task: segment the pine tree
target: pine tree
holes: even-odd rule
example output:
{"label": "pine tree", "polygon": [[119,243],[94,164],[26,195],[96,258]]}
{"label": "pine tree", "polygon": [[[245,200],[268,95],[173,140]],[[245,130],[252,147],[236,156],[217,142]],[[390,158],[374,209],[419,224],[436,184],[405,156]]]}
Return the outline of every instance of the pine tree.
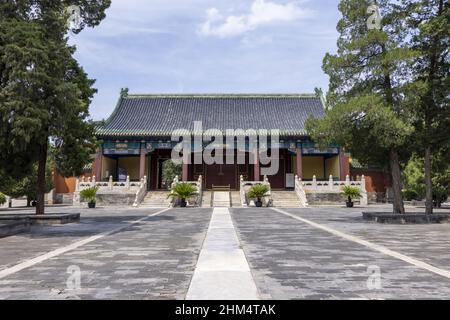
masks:
{"label": "pine tree", "polygon": [[404,102],[403,87],[409,76],[404,68],[413,56],[409,48],[400,45],[405,34],[402,25],[404,16],[397,5],[385,0],[376,2],[381,14],[379,27],[372,28],[371,15],[376,14],[372,6],[375,2],[358,0],[342,0],[338,7],[343,16],[336,27],[339,33],[337,54],[326,54],[323,65],[324,72],[331,78],[327,99],[330,110],[323,120],[310,120],[308,124],[309,131],[313,138],[321,143],[338,142],[363,163],[385,165],[392,175],[393,207],[395,213],[405,213],[402,195],[401,163],[410,156],[405,145],[413,129],[408,122],[408,115],[405,110]]}
{"label": "pine tree", "polygon": [[95,143],[93,136],[93,126],[87,121],[89,114],[88,107],[95,91],[92,87],[93,83],[73,57],[75,49],[67,44],[68,19],[67,8],[71,5],[79,5],[81,22],[74,31],[79,32],[86,26],[97,26],[105,15],[104,11],[110,6],[110,0],[86,1],[20,0],[0,3],[0,147],[2,151],[0,158],[0,166],[9,174],[15,177],[23,176],[20,171],[30,171],[33,163],[38,163],[37,184],[37,214],[44,214],[45,174],[50,140],[58,142],[55,158],[63,173],[79,172],[88,160],[87,154],[91,153]]}
{"label": "pine tree", "polygon": [[415,53],[414,59],[410,66],[412,73],[412,81],[408,86],[407,96],[409,100],[409,106],[415,129],[415,134],[411,142],[416,147],[417,151],[423,155],[424,163],[426,194],[426,213],[431,214],[433,210],[433,176],[433,158],[440,153],[442,148],[447,146],[450,140],[448,129],[450,125],[450,82],[449,78],[450,62],[449,50],[450,46],[450,6],[448,0],[429,0],[425,1],[411,0],[404,0],[402,3],[404,12],[408,12],[405,27],[411,36],[405,38],[405,45],[410,47]]}

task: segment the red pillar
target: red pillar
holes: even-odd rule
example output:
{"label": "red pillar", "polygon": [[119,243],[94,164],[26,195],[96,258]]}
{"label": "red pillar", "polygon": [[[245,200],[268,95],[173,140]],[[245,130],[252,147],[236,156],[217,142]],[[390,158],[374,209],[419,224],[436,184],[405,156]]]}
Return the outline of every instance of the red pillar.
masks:
{"label": "red pillar", "polygon": [[139,173],[140,179],[144,178],[145,174],[145,168],[146,154],[146,150],[144,146],[141,147],[140,160],[140,175]]}
{"label": "red pillar", "polygon": [[189,162],[190,164],[192,159],[192,155],[190,152],[186,152],[186,154],[183,154],[182,174],[181,180],[185,182],[189,180]]}
{"label": "red pillar", "polygon": [[187,180],[188,182],[189,176],[189,164],[187,163],[183,163],[182,176],[182,181],[186,182]]}
{"label": "red pillar", "polygon": [[260,166],[259,151],[257,150],[255,150],[255,156],[254,173],[254,181],[260,181]]}
{"label": "red pillar", "polygon": [[346,179],[346,176],[350,174],[350,166],[349,159],[345,154],[344,150],[341,148],[339,156],[340,172],[340,180],[342,181]]}
{"label": "red pillar", "polygon": [[303,173],[302,150],[301,148],[297,148],[296,151],[296,171],[297,169],[296,175],[301,179],[303,179]]}
{"label": "red pillar", "polygon": [[95,159],[95,174],[97,182],[102,180],[102,166],[103,154],[102,147],[100,147]]}

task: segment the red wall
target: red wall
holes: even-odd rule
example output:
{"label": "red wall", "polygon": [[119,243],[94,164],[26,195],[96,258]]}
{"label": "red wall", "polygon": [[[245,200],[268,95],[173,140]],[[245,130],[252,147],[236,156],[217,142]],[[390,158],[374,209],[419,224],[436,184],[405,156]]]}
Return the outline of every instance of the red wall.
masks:
{"label": "red wall", "polygon": [[350,171],[351,179],[356,180],[358,175],[360,177],[364,174],[366,181],[366,188],[367,192],[386,192],[386,188],[391,186],[389,175],[379,170],[363,169],[359,169],[351,168]]}

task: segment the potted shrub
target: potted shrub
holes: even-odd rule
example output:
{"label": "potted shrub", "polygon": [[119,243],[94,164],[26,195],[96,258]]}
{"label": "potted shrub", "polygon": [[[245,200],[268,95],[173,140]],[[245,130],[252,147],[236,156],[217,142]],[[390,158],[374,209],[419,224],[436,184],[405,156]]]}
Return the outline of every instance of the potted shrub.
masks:
{"label": "potted shrub", "polygon": [[0,191],[0,206],[4,205],[5,204],[7,200],[6,196],[2,193]]}
{"label": "potted shrub", "polygon": [[269,187],[266,185],[260,184],[256,184],[251,187],[247,195],[248,198],[254,200],[256,207],[262,207],[262,198],[263,198],[269,195]]}
{"label": "potted shrub", "polygon": [[198,195],[197,189],[194,185],[187,183],[179,183],[173,187],[169,195],[168,194],[168,198],[174,198],[179,200],[180,202],[180,206],[183,207],[187,207],[187,200],[193,197]]}
{"label": "potted shrub", "polygon": [[91,208],[91,209],[96,207],[96,196],[98,191],[98,187],[91,187],[81,191],[80,194],[82,200],[88,202],[88,207]]}
{"label": "potted shrub", "polygon": [[360,189],[356,187],[350,186],[345,186],[343,189],[343,193],[348,199],[346,202],[347,207],[350,208],[354,207],[353,199],[361,198],[362,197]]}

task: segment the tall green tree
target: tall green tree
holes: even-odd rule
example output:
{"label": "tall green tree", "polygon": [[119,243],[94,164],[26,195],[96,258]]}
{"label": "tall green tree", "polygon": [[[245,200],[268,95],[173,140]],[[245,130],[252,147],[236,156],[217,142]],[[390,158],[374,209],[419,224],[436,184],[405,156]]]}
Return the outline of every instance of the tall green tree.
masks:
{"label": "tall green tree", "polygon": [[[450,149],[443,147],[440,152],[433,155],[432,162],[432,191],[433,197],[432,199],[434,207],[440,207],[442,203],[446,201],[450,195]],[[405,169],[405,186],[407,194],[412,198],[419,200],[423,199],[426,195],[426,189],[424,169],[424,159],[416,155],[410,159]]]}
{"label": "tall green tree", "polygon": [[342,145],[362,162],[382,165],[388,168],[392,176],[393,208],[395,213],[405,213],[402,195],[402,163],[406,153],[405,143],[413,131],[407,120],[408,115],[405,109],[403,87],[409,76],[404,68],[413,56],[410,49],[401,45],[405,32],[402,26],[404,15],[393,1],[384,0],[376,1],[382,17],[379,26],[369,24],[371,17],[375,12],[367,9],[375,2],[363,0],[342,0],[338,6],[342,16],[337,26],[339,37],[337,43],[338,49],[336,54],[326,53],[323,64],[323,70],[331,78],[327,98],[330,110],[323,120],[309,120],[307,127],[313,139],[323,143],[336,142]]}
{"label": "tall green tree", "polygon": [[[0,182],[0,191],[5,194],[12,198],[26,197],[27,201],[27,206],[30,207],[32,202],[37,200],[37,175],[38,169],[37,164],[32,166],[32,170],[27,175],[20,179],[16,179],[5,175],[1,177],[3,178]],[[45,182],[45,192],[47,193],[51,191],[54,187],[53,182],[53,174],[54,166],[53,162],[49,156],[49,161],[47,161],[46,169]]]}
{"label": "tall green tree", "polygon": [[440,168],[432,163],[434,158],[439,159],[440,150],[448,145],[450,138],[448,131],[450,124],[450,82],[449,78],[450,62],[449,50],[450,46],[450,6],[448,0],[402,0],[402,10],[407,13],[405,27],[410,37],[405,37],[405,45],[409,46],[415,53],[414,59],[410,66],[412,81],[408,86],[406,96],[409,100],[409,106],[415,129],[415,133],[411,142],[416,147],[416,151],[422,154],[426,195],[426,213],[431,214],[433,210],[433,189],[437,190],[433,185],[433,180],[436,180],[436,176],[433,172],[433,168]]}
{"label": "tall green tree", "polygon": [[68,45],[68,18],[74,12],[67,12],[70,5],[77,5],[76,14],[80,12],[79,23],[73,31],[79,32],[86,26],[97,26],[105,16],[105,10],[111,5],[109,0],[90,1],[86,0],[61,1],[45,0],[19,0],[0,3],[0,145],[2,152],[0,158],[0,167],[14,177],[20,177],[25,168],[30,171],[33,163],[38,162],[37,185],[37,214],[44,214],[45,174],[50,140],[57,141],[55,155],[57,164],[64,174],[79,172],[88,160],[87,154],[91,153],[95,143],[93,136],[93,126],[87,120],[89,116],[89,104],[96,90],[92,88],[93,83],[73,57],[75,48]]}

